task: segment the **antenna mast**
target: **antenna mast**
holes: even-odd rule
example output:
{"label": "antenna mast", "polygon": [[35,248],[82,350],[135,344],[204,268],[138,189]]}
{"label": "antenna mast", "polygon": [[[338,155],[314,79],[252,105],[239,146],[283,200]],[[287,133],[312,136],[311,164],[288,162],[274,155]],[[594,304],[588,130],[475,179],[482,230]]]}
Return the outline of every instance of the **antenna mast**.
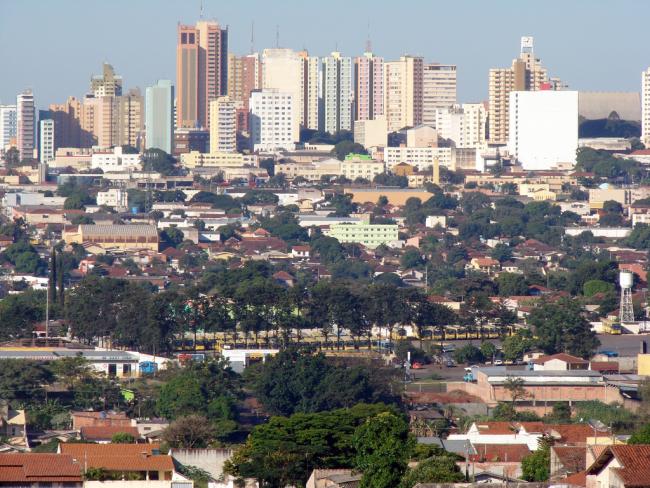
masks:
{"label": "antenna mast", "polygon": [[203,17],[203,0],[201,0],[200,3],[200,18],[202,21]]}
{"label": "antenna mast", "polygon": [[254,52],[254,21],[252,21],[251,23],[251,27],[250,46],[250,54],[253,54]]}
{"label": "antenna mast", "polygon": [[369,53],[372,52],[372,45],[370,35],[370,21],[368,21],[367,28],[367,38],[366,42],[365,51]]}
{"label": "antenna mast", "polygon": [[280,46],[280,31],[279,24],[276,24],[276,48],[279,48]]}

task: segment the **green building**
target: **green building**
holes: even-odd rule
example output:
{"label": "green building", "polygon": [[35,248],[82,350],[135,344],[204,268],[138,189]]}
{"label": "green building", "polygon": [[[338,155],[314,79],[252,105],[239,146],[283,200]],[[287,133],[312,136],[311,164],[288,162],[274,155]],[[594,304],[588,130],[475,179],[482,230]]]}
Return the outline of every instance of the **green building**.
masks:
{"label": "green building", "polygon": [[335,238],[343,243],[358,243],[370,248],[375,248],[382,244],[386,244],[390,242],[398,240],[398,224],[371,224],[362,222],[355,224],[344,223],[331,225],[328,235]]}

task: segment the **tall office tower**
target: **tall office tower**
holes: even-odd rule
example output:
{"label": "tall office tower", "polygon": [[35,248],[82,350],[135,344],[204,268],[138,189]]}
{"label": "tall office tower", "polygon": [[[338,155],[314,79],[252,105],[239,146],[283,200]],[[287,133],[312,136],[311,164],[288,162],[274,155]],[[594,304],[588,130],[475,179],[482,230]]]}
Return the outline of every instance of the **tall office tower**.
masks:
{"label": "tall office tower", "polygon": [[136,148],[140,148],[144,127],[144,99],[138,88],[129,90],[128,94],[114,98],[116,106],[114,112],[116,119],[116,145],[128,145]]}
{"label": "tall office tower", "polygon": [[315,130],[319,130],[320,116],[320,93],[319,58],[308,55],[307,51],[302,51],[298,53],[302,60],[302,79],[300,107],[301,115],[301,125],[306,128]]}
{"label": "tall office tower", "polygon": [[521,37],[521,52],[518,58],[514,59],[510,68],[494,68],[489,71],[489,108],[488,137],[491,144],[504,144],[508,143],[509,105],[509,95],[511,91],[538,91],[542,85],[548,81],[547,71],[541,64],[540,60],[534,57],[533,37]]}
{"label": "tall office tower", "polygon": [[118,96],[122,95],[122,85],[123,81],[121,76],[115,74],[113,66],[108,63],[103,63],[102,75],[93,75],[91,78],[91,92],[95,97],[108,96]]}
{"label": "tall office tower", "polygon": [[237,148],[237,133],[236,118],[237,114],[235,101],[226,95],[210,102],[210,152],[214,153],[219,152],[236,152]]}
{"label": "tall office tower", "polygon": [[452,65],[433,63],[428,63],[424,65],[423,78],[423,110],[422,123],[435,127],[436,117],[436,110],[450,107],[456,103],[457,97],[457,84],[456,65]]}
{"label": "tall office tower", "polygon": [[384,113],[387,119],[387,125],[389,133],[406,127],[412,127],[422,123],[423,67],[423,57],[407,56],[401,57],[399,61],[388,62],[384,63]]}
{"label": "tall office tower", "polygon": [[299,140],[299,134],[296,127],[294,114],[295,106],[293,93],[281,92],[276,89],[262,89],[251,94],[250,105],[250,120],[249,125],[251,134],[250,141],[252,150],[271,151],[280,149],[293,150],[295,146],[295,142]]}
{"label": "tall office tower", "polygon": [[17,96],[17,147],[20,159],[32,159],[35,146],[35,112],[34,97],[31,90],[27,90]]}
{"label": "tall office tower", "polygon": [[648,147],[650,147],[650,68],[649,68],[642,72],[642,86],[641,93],[642,115],[642,132],[641,141]]}
{"label": "tall office tower", "polygon": [[17,109],[16,105],[0,105],[0,151],[2,151],[15,140],[17,133]]}
{"label": "tall office tower", "polygon": [[[279,48],[273,49],[265,49],[262,54],[262,88],[267,89],[276,90],[281,93],[287,93],[291,95],[291,103],[295,104],[291,111],[293,119],[293,124],[292,133],[299,135],[300,126],[304,118],[303,110],[301,110],[303,97],[302,91],[303,83],[303,61],[299,54],[291,49]],[[291,142],[300,140],[297,138]]]}
{"label": "tall office tower", "polygon": [[39,161],[42,163],[46,163],[54,159],[55,151],[55,124],[53,119],[44,119],[39,121]]}
{"label": "tall office tower", "polygon": [[55,148],[67,147],[90,147],[91,143],[90,138],[86,136],[82,137],[81,124],[82,105],[81,101],[71,96],[63,104],[50,104],[47,117],[53,120],[54,126]]}
{"label": "tall office tower", "polygon": [[354,97],[355,101],[354,120],[373,120],[384,114],[384,59],[376,56],[370,52],[366,52],[361,56],[354,59]]}
{"label": "tall office tower", "polygon": [[178,25],[177,34],[177,82],[177,127],[191,128],[196,127],[209,127],[209,102],[227,93],[228,63],[228,29],[222,29],[216,21],[198,21],[195,26]]}
{"label": "tall office tower", "polygon": [[228,62],[228,96],[236,103],[237,109],[237,128],[238,132],[248,132],[248,116],[250,95],[253,90],[261,88],[261,72],[259,54],[254,54],[239,56],[229,53]]}
{"label": "tall office tower", "polygon": [[483,146],[485,142],[486,109],[483,103],[469,103],[438,109],[436,112],[436,120],[435,125],[438,136],[443,138],[452,140],[457,148],[478,148]]}
{"label": "tall office tower", "polygon": [[146,132],[145,141],[145,149],[158,148],[170,154],[172,153],[173,131],[173,122],[174,87],[170,80],[159,80],[157,84],[146,88],[145,95],[145,128]]}
{"label": "tall office tower", "polygon": [[322,95],[323,99],[321,116],[322,122],[321,129],[332,134],[344,130],[352,131],[353,93],[352,88],[352,58],[341,56],[339,52],[332,52],[330,56],[323,58],[322,63]]}

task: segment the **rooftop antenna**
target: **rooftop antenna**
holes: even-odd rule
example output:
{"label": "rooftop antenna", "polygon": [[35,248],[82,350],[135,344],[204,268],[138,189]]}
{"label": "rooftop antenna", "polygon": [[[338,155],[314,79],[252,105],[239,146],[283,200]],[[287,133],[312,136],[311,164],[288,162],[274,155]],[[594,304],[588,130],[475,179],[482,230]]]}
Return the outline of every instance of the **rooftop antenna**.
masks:
{"label": "rooftop antenna", "polygon": [[250,47],[250,54],[253,54],[254,52],[254,21],[252,21],[251,24],[251,28]]}
{"label": "rooftop antenna", "polygon": [[365,47],[365,51],[369,53],[372,52],[372,45],[370,35],[370,21],[368,21],[367,28],[367,38]]}
{"label": "rooftop antenna", "polygon": [[203,17],[203,0],[201,0],[200,3],[200,18],[202,21]]}
{"label": "rooftop antenna", "polygon": [[280,46],[280,31],[279,24],[276,24],[276,48],[279,48]]}

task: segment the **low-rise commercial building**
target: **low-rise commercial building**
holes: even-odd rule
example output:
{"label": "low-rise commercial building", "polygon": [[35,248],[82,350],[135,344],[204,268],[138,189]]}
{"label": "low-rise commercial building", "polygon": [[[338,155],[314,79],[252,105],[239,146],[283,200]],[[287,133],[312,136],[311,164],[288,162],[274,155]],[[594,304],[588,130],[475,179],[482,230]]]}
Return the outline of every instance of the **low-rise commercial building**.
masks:
{"label": "low-rise commercial building", "polygon": [[137,170],[141,169],[141,159],[140,154],[129,154],[123,153],[122,147],[114,147],[112,152],[96,152],[92,154],[91,161],[91,168],[98,168],[105,172],[112,172],[133,170]]}
{"label": "low-rise commercial building", "polygon": [[388,169],[391,169],[395,166],[401,163],[406,163],[421,170],[425,169],[433,165],[435,160],[438,159],[440,166],[450,169],[454,169],[452,153],[452,148],[448,147],[388,147],[384,149],[384,160]]}
{"label": "low-rise commercial building", "polygon": [[216,152],[204,153],[196,151],[191,151],[180,156],[181,165],[187,168],[206,167],[231,167],[258,166],[258,157],[255,155],[250,155],[233,152]]}
{"label": "low-rise commercial building", "polygon": [[365,223],[350,224],[344,223],[332,225],[326,233],[328,236],[333,237],[343,243],[359,243],[369,248],[373,249],[382,244],[386,244],[398,240],[398,225],[394,224],[371,224]]}
{"label": "low-rise commercial building", "polygon": [[375,176],[384,173],[385,170],[384,163],[380,161],[374,160],[369,156],[361,154],[355,154],[351,153],[346,156],[344,160],[340,164],[341,175],[348,179],[353,181],[357,178],[363,178],[367,180],[372,181]]}
{"label": "low-rise commercial building", "polygon": [[76,227],[64,229],[62,237],[67,244],[78,243],[76,244],[91,243],[95,244],[105,249],[147,249],[158,251],[159,247],[159,238],[157,229],[155,225],[135,224],[133,225],[80,225]]}

